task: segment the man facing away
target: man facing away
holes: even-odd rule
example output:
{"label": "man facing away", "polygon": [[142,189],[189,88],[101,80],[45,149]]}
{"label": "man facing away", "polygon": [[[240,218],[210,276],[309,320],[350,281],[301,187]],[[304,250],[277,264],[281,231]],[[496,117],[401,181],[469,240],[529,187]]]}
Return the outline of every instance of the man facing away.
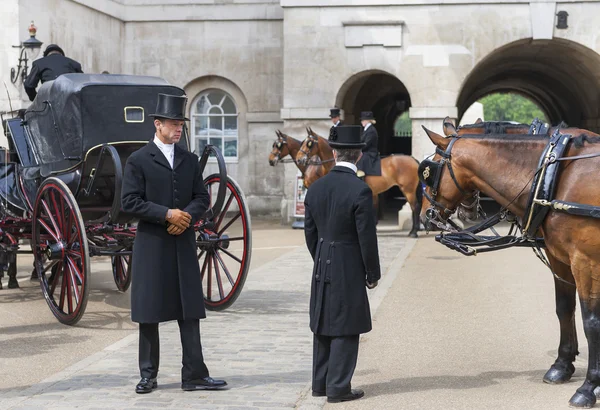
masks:
{"label": "man facing away", "polygon": [[33,61],[31,71],[24,83],[24,87],[30,101],[34,101],[37,94],[36,88],[39,82],[43,83],[55,80],[59,75],[70,73],[83,73],[80,63],[67,57],[61,47],[55,44],[49,44],[44,52],[43,58]]}
{"label": "man facing away", "polygon": [[362,155],[361,150],[365,145],[361,140],[361,126],[337,126],[329,142],[334,151],[336,166],[326,175],[315,182],[307,192],[305,200],[305,240],[314,262],[311,287],[310,308],[310,329],[314,333],[313,346],[313,367],[312,386],[313,396],[328,396],[328,402],[340,402],[358,399],[364,396],[364,391],[351,389],[351,381],[357,361],[360,334],[369,332],[372,327],[369,304],[366,288],[373,289],[380,278],[380,270],[374,208],[372,204],[372,193],[367,184],[357,177],[356,163]]}
{"label": "man facing away", "polygon": [[177,146],[183,129],[187,97],[159,94],[154,123],[156,131],[153,140],[130,156],[125,167],[122,194],[122,210],[139,218],[132,259],[131,313],[132,321],[139,323],[139,366],[141,379],[136,388],[136,393],[151,393],[157,386],[157,377],[159,366],[159,322],[178,320],[183,353],[182,390],[214,390],[223,388],[228,384],[224,381],[212,379],[203,358],[200,335],[199,320],[206,317],[200,271],[198,263],[194,225],[204,214],[210,204],[210,198],[203,181],[197,156]]}

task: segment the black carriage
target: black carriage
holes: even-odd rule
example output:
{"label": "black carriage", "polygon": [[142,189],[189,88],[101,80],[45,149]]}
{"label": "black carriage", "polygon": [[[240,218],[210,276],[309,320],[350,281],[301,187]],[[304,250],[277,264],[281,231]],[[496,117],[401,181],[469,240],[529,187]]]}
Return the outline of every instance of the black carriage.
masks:
{"label": "black carriage", "polygon": [[[0,274],[6,269],[15,287],[16,257],[18,253],[34,253],[34,276],[38,277],[46,300],[53,314],[62,323],[72,325],[80,320],[85,310],[89,292],[90,258],[94,256],[110,257],[116,286],[122,293],[127,290],[131,282],[130,267],[132,247],[136,231],[136,220],[121,211],[121,188],[123,169],[129,155],[150,141],[154,135],[153,119],[147,116],[155,109],[158,93],[183,95],[184,91],[156,77],[120,75],[67,74],[43,85],[31,106],[14,118],[2,120],[8,142],[0,168]],[[211,196],[211,208],[195,226],[205,302],[208,309],[219,310],[229,307],[240,294],[248,272],[251,253],[250,217],[243,194],[236,182],[227,175],[223,158],[218,148],[208,145],[199,156],[202,171],[210,161],[218,163],[218,172],[205,177],[205,183]],[[186,128],[179,144],[185,149],[190,150],[189,136]],[[19,249],[24,240],[30,240],[31,250]]]}

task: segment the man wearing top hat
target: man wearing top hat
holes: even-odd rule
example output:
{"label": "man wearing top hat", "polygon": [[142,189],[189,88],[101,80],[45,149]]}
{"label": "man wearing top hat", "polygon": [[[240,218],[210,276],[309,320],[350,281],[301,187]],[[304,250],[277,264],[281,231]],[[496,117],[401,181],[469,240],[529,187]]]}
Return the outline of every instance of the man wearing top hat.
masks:
{"label": "man wearing top hat", "polygon": [[159,94],[154,120],[155,134],[152,140],[129,157],[125,167],[122,192],[122,205],[123,211],[139,218],[132,259],[131,313],[133,322],[139,322],[139,364],[141,379],[136,388],[136,393],[148,393],[157,387],[157,377],[159,366],[159,322],[178,320],[183,351],[182,390],[212,390],[226,387],[226,381],[212,379],[204,362],[200,337],[199,319],[206,318],[201,279],[196,250],[196,240],[193,225],[202,217],[209,206],[209,194],[204,186],[197,156],[178,146],[184,124],[187,96]]}
{"label": "man wearing top hat", "polygon": [[330,117],[333,124],[333,125],[330,129],[330,137],[334,132],[336,127],[343,124],[340,118],[340,109],[336,107],[337,108],[334,108],[330,109]]}
{"label": "man wearing top hat", "polygon": [[356,163],[362,155],[361,150],[365,145],[360,139],[361,126],[342,126],[337,127],[329,143],[334,150],[336,165],[329,173],[315,182],[307,192],[305,200],[305,237],[307,246],[314,262],[311,284],[310,309],[310,328],[313,333],[313,363],[312,386],[313,396],[328,396],[328,403],[354,400],[364,396],[364,391],[351,389],[351,381],[357,361],[360,334],[369,332],[372,327],[367,290],[375,287],[380,279],[380,270],[372,192],[366,183],[357,177]]}
{"label": "man wearing top hat", "polygon": [[24,87],[30,101],[34,101],[37,94],[36,88],[39,82],[43,83],[48,81],[52,81],[62,74],[73,73],[83,73],[80,63],[67,57],[61,47],[55,44],[48,45],[43,54],[43,58],[33,61],[31,71],[24,83]]}
{"label": "man wearing top hat", "polygon": [[377,176],[381,176],[381,163],[378,148],[378,134],[376,128],[374,127],[375,121],[373,114],[371,111],[361,112],[360,118],[363,129],[362,140],[366,146],[362,149],[363,155],[357,164],[358,172],[358,176],[362,178],[370,175]]}

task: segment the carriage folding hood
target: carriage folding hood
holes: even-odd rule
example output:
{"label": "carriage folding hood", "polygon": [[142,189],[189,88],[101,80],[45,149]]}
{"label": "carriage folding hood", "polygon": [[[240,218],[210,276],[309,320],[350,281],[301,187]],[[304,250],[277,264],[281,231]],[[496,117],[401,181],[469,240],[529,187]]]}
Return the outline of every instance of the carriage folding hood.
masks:
{"label": "carriage folding hood", "polygon": [[[54,81],[47,82],[42,85],[34,102],[27,110],[25,117],[30,139],[41,164],[63,163],[63,170],[65,159],[73,165],[83,160],[90,149],[102,144],[108,139],[112,142],[150,141],[155,131],[153,120],[147,116],[154,111],[159,92],[176,95],[185,95],[183,89],[171,85],[162,78],[146,76],[83,74],[63,74]],[[143,121],[126,119],[125,107],[134,108],[142,115]],[[182,138],[181,142],[187,150],[187,138]]]}

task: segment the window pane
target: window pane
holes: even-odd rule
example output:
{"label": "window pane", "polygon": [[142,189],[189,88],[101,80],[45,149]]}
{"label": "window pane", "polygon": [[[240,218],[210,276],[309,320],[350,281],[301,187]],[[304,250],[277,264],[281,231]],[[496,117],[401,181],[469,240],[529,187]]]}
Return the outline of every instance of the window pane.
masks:
{"label": "window pane", "polygon": [[196,112],[194,113],[201,114],[207,114],[210,107],[210,104],[207,99],[205,95],[203,95],[199,100],[196,105]]}
{"label": "window pane", "polygon": [[221,115],[223,113],[221,108],[217,106],[215,106],[210,109],[209,114],[214,115]]}
{"label": "window pane", "polygon": [[207,144],[207,139],[203,138],[196,138],[195,141],[195,146],[194,153],[196,153],[196,155],[201,156],[203,152],[204,148]]}
{"label": "window pane", "polygon": [[194,117],[195,136],[196,135],[207,135],[208,131],[208,117]]}
{"label": "window pane", "polygon": [[236,136],[237,136],[237,116],[226,116],[225,118],[224,116],[225,122],[225,135]]}
{"label": "window pane", "polygon": [[224,96],[224,93],[219,91],[211,91],[208,96],[208,98],[212,105],[220,105],[221,102]]}
{"label": "window pane", "polygon": [[229,114],[237,114],[237,110],[235,104],[229,96],[227,96],[224,101],[222,105],[222,106],[224,113]]}
{"label": "window pane", "polygon": [[225,140],[225,145],[224,156],[227,157],[237,157],[237,140]]}
{"label": "window pane", "polygon": [[210,116],[210,123],[211,135],[213,134],[213,130],[214,130],[218,131],[218,135],[222,135],[223,125],[223,117],[221,116]]}
{"label": "window pane", "polygon": [[220,138],[210,138],[209,141],[210,144],[213,145],[222,151],[222,138],[218,137]]}

